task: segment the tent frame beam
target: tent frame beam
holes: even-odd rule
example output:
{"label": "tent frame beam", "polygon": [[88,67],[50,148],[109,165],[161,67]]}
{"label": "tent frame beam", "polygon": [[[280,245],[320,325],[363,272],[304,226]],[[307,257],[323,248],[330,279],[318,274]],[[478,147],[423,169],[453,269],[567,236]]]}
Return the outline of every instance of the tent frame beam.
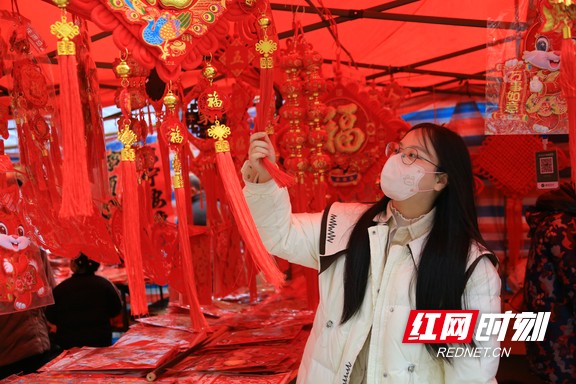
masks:
{"label": "tent frame beam", "polygon": [[[443,17],[392,13],[376,11],[371,9],[350,9],[326,8],[331,14],[348,20],[367,19],[373,19],[395,21],[434,24],[457,26],[483,28],[488,28],[490,24],[488,20]],[[505,22],[501,21],[489,28],[506,29],[511,29],[521,31],[527,29],[527,23],[519,22]],[[285,11],[295,11],[294,5],[286,4],[271,3],[270,5],[272,10]],[[299,6],[297,10],[306,13],[318,13],[315,7],[307,6]],[[278,33],[280,35],[285,33]]]}
{"label": "tent frame beam", "polygon": [[[395,0],[380,5],[369,8],[367,10],[379,12],[399,7],[416,2],[421,0]],[[315,9],[312,7],[303,7],[286,4],[270,4],[272,10],[276,6],[283,8],[278,10],[284,11],[299,12],[301,8],[306,13],[319,13],[315,10],[312,12],[306,12],[307,9]],[[331,26],[328,21],[323,20],[323,21],[307,25],[303,27],[303,32],[309,32]],[[278,39],[284,39],[294,36],[295,32],[294,30],[290,30],[278,33]],[[344,17],[335,17],[333,21],[334,23],[338,24],[354,20],[348,17]]]}
{"label": "tent frame beam", "polygon": [[[405,66],[399,67],[394,67],[378,66],[372,65],[371,67],[378,69],[385,69],[381,72],[375,73],[366,77],[367,81],[391,74],[401,72],[410,72],[421,66],[430,64],[452,58],[477,51],[493,46],[513,41],[518,39],[518,36],[508,36],[508,37],[491,42],[487,44],[481,44],[461,50],[422,61]],[[418,70],[418,72],[411,72],[414,73],[428,74],[441,73],[441,71],[423,70]],[[468,79],[474,79],[474,75],[469,75]]]}
{"label": "tent frame beam", "polygon": [[[377,65],[365,63],[360,63],[340,62],[341,64],[348,65],[354,65],[361,68],[382,69],[386,72],[376,77],[368,76],[367,75],[366,80],[370,80],[374,78],[381,77],[387,74],[402,73],[406,73],[423,74],[436,76],[451,77],[462,79],[485,80],[485,76],[476,74],[470,74],[453,72],[437,71],[413,68],[412,66],[395,66]],[[336,62],[336,60],[328,59],[324,59],[323,62],[329,64]]]}

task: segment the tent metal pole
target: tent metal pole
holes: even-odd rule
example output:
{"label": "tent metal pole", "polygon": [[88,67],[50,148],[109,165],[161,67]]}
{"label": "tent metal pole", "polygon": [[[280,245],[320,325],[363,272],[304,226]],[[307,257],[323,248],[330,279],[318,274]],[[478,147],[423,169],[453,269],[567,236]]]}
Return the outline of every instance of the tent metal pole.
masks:
{"label": "tent metal pole", "polygon": [[328,31],[333,38],[338,48],[346,53],[350,60],[354,65],[355,61],[348,49],[343,46],[339,40],[337,34],[337,29],[336,24],[334,24],[334,30],[327,16],[323,14],[322,10],[317,7],[313,4],[311,0],[305,0],[307,4],[311,7],[315,9],[320,18],[324,21],[329,23]]}
{"label": "tent metal pole", "polygon": [[[331,8],[327,8],[331,14],[350,20],[361,19],[374,19],[394,21],[423,23],[469,27],[484,28],[488,28],[489,24],[488,20],[443,17],[435,16],[414,15],[383,12],[376,11],[369,9],[363,10]],[[527,28],[527,23],[521,22],[506,22],[502,21],[494,25],[490,25],[490,28],[524,30]],[[286,11],[294,11],[294,5],[278,4],[272,3],[270,5],[273,10]],[[299,12],[301,10],[306,13],[317,13],[315,7],[308,6],[298,7]]]}
{"label": "tent metal pole", "polygon": [[[404,73],[427,74],[436,76],[453,77],[460,79],[464,79],[485,80],[485,76],[476,74],[470,74],[453,72],[437,71],[413,68],[412,66],[402,66],[398,67],[382,65],[377,65],[365,63],[355,63],[356,66],[361,68],[378,69],[386,70],[386,74],[395,73]],[[335,60],[329,59],[325,59],[322,61],[326,64],[331,64],[335,62]],[[352,63],[348,62],[341,61],[340,63],[344,65],[352,65]],[[366,80],[370,80],[367,76]]]}
{"label": "tent metal pole", "polygon": [[[492,42],[485,44],[481,44],[461,50],[450,53],[433,58],[425,60],[402,67],[401,68],[405,69],[419,67],[425,65],[452,58],[477,51],[493,46],[516,40],[519,37],[515,36],[508,36],[508,37]],[[369,80],[385,76],[390,74],[390,66],[386,66],[384,65],[382,69],[384,69],[383,71],[367,76],[366,79]],[[380,69],[376,66],[372,65],[373,68]],[[403,71],[396,71],[399,72],[409,72],[405,70]]]}
{"label": "tent metal pole", "polygon": [[[443,93],[445,93],[449,91],[455,92],[452,90],[443,90],[438,88],[440,87],[461,81],[461,79],[451,79],[453,80],[449,80],[429,86],[423,87],[406,87],[412,90],[416,90],[418,92],[433,92],[442,93],[442,91],[447,91]],[[481,75],[485,73],[487,71],[483,71],[479,72],[474,74],[475,75]],[[382,86],[387,85],[383,83],[379,83],[375,85]],[[463,92],[463,94],[468,94],[465,92]]]}
{"label": "tent metal pole", "polygon": [[[96,34],[90,37],[91,41],[94,42],[98,41],[102,39],[112,35],[112,32],[108,31],[104,31]],[[54,50],[49,52],[45,55],[49,58],[53,58],[56,57],[58,51]]]}
{"label": "tent metal pole", "polygon": [[431,92],[447,94],[454,94],[463,95],[474,96],[481,97],[486,95],[483,93],[478,92],[462,91],[447,89],[444,90],[440,89],[431,89],[434,87],[405,87],[411,90],[413,92],[424,92],[431,93]]}
{"label": "tent metal pole", "polygon": [[[420,0],[396,0],[390,2],[369,8],[368,10],[379,12],[388,10],[419,1]],[[330,24],[326,21],[322,21],[316,23],[310,24],[303,27],[304,32],[309,32],[330,26]],[[295,12],[293,11],[297,8],[292,4],[270,4],[272,10],[285,11]],[[278,33],[278,38],[283,39],[288,38],[293,36],[295,32],[294,30],[289,30]],[[354,20],[348,17],[336,17],[333,21],[337,24]],[[302,10],[307,13],[317,13],[312,7],[297,7],[298,11]],[[310,12],[306,11],[311,10]]]}

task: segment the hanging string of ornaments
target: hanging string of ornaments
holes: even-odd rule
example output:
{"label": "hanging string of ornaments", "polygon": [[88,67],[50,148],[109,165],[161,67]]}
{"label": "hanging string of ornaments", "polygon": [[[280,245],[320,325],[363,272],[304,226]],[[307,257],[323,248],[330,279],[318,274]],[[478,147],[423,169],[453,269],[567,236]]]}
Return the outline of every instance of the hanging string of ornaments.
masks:
{"label": "hanging string of ornaments", "polygon": [[128,79],[131,69],[126,62],[124,57],[115,68],[115,72],[121,79],[122,90],[119,96],[119,103],[123,118],[119,126],[118,139],[124,146],[121,152],[121,178],[122,188],[121,192],[122,214],[122,230],[123,236],[122,245],[131,299],[131,313],[135,316],[142,316],[148,314],[142,259],[142,254],[140,224],[140,215],[138,185],[138,177],[136,169],[136,151],[134,147],[138,140],[138,136],[131,128],[132,121],[131,116],[131,103],[130,94],[128,89],[129,83]]}
{"label": "hanging string of ornaments", "polygon": [[187,144],[186,126],[180,121],[176,112],[176,108],[178,104],[178,99],[173,93],[171,83],[170,87],[163,99],[164,104],[166,108],[165,120],[160,127],[161,134],[163,135],[173,154],[172,166],[174,174],[172,182],[176,199],[176,207],[178,218],[178,232],[180,255],[181,261],[184,269],[186,297],[189,305],[191,319],[194,329],[199,330],[208,328],[208,325],[200,307],[196,285],[195,273],[190,240],[188,216],[188,199],[184,187],[185,185],[183,177],[183,162],[187,160],[183,149]]}
{"label": "hanging string of ornaments", "polygon": [[[272,124],[272,119],[274,103],[273,90],[274,64],[274,58],[273,54],[276,52],[278,43],[268,37],[268,30],[271,25],[271,20],[265,13],[258,18],[258,23],[260,39],[255,45],[255,49],[261,56],[259,61],[260,65],[260,101],[257,105],[257,110],[256,131],[266,131],[270,135],[274,135],[274,128]],[[264,166],[279,187],[289,187],[295,184],[294,177],[284,172],[267,158],[263,158],[263,162]]]}
{"label": "hanging string of ornaments", "polygon": [[576,18],[576,4],[571,0],[550,0],[555,4],[554,13],[558,14],[558,19],[560,23],[563,37],[562,42],[560,60],[562,64],[559,76],[559,81],[563,96],[566,97],[569,129],[569,147],[571,163],[571,182],[576,185],[576,50],[573,39],[572,32]]}
{"label": "hanging string of ornaments", "polygon": [[242,190],[230,152],[230,143],[226,140],[231,134],[231,128],[219,122],[227,108],[224,98],[220,98],[221,93],[213,82],[216,75],[216,69],[207,61],[201,74],[208,80],[208,85],[199,98],[199,112],[205,116],[213,116],[214,120],[207,132],[209,137],[215,139],[216,162],[219,173],[225,188],[226,197],[232,209],[233,215],[245,245],[258,269],[262,271],[266,280],[277,288],[284,283],[284,275],[278,268],[273,259],[268,253],[258,233],[246,202],[242,194]]}

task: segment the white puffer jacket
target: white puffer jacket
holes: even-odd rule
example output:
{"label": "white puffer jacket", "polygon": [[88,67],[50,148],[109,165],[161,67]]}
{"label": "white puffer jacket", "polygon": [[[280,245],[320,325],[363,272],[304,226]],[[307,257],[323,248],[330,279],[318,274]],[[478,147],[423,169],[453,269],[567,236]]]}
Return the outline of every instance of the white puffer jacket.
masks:
{"label": "white puffer jacket", "polygon": [[[406,246],[391,246],[385,264],[382,258],[373,255],[384,255],[390,228],[383,221],[369,228],[371,256],[371,268],[364,301],[358,313],[344,324],[340,325],[343,303],[343,278],[345,257],[339,257],[319,275],[320,300],[311,333],[304,352],[298,375],[298,383],[313,384],[347,384],[355,361],[371,330],[369,354],[367,364],[367,380],[369,384],[384,383],[421,384],[494,383],[499,361],[498,357],[455,357],[451,365],[431,357],[423,344],[406,344],[402,343],[410,309],[414,309],[414,293],[410,286],[426,235],[414,240]],[[344,252],[352,227],[368,206],[360,204],[334,204],[324,216],[326,233],[322,233],[323,214],[292,214],[287,190],[278,188],[273,181],[261,184],[246,182],[244,194],[263,241],[270,253],[297,264],[321,270],[324,262]],[[481,257],[469,279],[465,291],[466,309],[478,309],[482,313],[500,313],[500,279],[496,269],[487,257]],[[500,347],[495,338],[487,342],[474,341],[478,347]],[[470,263],[483,254],[478,247],[473,247],[469,256]]]}

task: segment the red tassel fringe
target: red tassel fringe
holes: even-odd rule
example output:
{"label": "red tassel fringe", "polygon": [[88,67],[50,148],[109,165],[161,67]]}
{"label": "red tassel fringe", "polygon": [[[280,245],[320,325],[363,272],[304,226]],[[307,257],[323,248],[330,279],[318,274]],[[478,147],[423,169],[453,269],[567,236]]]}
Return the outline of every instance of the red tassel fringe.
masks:
{"label": "red tassel fringe", "polygon": [[245,259],[247,272],[247,276],[248,284],[249,291],[250,303],[258,303],[258,298],[257,279],[256,279],[258,271],[256,266],[254,263],[253,258],[250,256]]}
{"label": "red tassel fringe", "polygon": [[318,181],[314,186],[314,197],[312,205],[313,212],[321,212],[325,208],[327,203],[326,198],[328,191],[328,187],[326,181],[322,181],[318,180]]}
{"label": "red tassel fringe", "polygon": [[[260,102],[258,105],[257,118],[257,124],[256,124],[258,131],[264,131],[269,124],[270,118],[271,105],[273,101],[273,82],[274,70],[271,68],[261,68],[260,75],[260,91],[261,95]],[[264,166],[278,186],[281,188],[294,186],[295,182],[295,177],[283,171],[266,158],[264,160]]]}
{"label": "red tassel fringe", "polygon": [[59,217],[64,219],[79,216],[90,216],[93,212],[93,204],[91,194],[91,188],[88,173],[86,145],[84,134],[84,126],[83,115],[80,103],[80,95],[76,68],[77,64],[75,56],[59,56],[60,65],[61,87],[60,91],[62,136],[63,157],[62,172],[62,202],[59,213]]}
{"label": "red tassel fringe", "polygon": [[260,68],[260,101],[256,108],[258,108],[257,115],[257,129],[260,131],[264,131],[268,125],[270,118],[271,105],[273,98],[273,80],[274,72],[272,68]]}
{"label": "red tassel fringe", "polygon": [[178,232],[180,247],[180,252],[182,263],[184,269],[183,273],[187,299],[190,307],[190,316],[194,330],[199,331],[209,328],[205,318],[201,310],[197,292],[195,274],[188,228],[188,221],[186,209],[187,205],[187,200],[184,188],[175,188],[176,203],[178,220]]}
{"label": "red tassel fringe", "polygon": [[273,163],[267,158],[263,158],[263,164],[265,168],[269,173],[273,179],[280,188],[288,187],[292,187],[296,181],[295,177],[283,171]]}
{"label": "red tassel fringe", "polygon": [[6,172],[13,172],[13,165],[9,157],[10,156],[5,155],[4,148],[4,141],[0,139],[0,189],[4,189],[7,185],[6,178]]}
{"label": "red tassel fringe", "polygon": [[284,282],[284,274],[277,267],[272,257],[267,251],[258,233],[250,212],[243,195],[241,186],[238,180],[236,170],[230,152],[222,152],[216,154],[216,161],[220,175],[225,187],[224,189],[231,208],[232,213],[237,224],[240,234],[258,269],[262,271],[266,280],[276,287],[282,286]]}
{"label": "red tassel fringe", "polygon": [[141,239],[139,213],[140,209],[139,205],[137,177],[135,162],[131,161],[121,161],[122,177],[122,187],[123,239],[123,251],[128,281],[130,296],[130,305],[132,315],[137,316],[148,315],[148,310],[142,260]]}

